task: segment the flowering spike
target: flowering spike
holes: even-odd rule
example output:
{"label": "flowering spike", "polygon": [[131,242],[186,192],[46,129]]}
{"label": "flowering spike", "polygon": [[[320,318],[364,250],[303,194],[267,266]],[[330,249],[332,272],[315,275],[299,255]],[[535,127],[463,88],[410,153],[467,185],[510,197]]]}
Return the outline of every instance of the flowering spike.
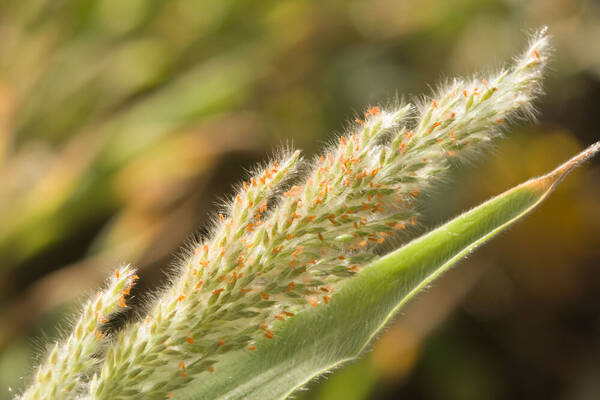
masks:
{"label": "flowering spike", "polygon": [[48,393],[54,393],[53,398],[72,398],[84,388],[84,380],[82,379],[97,362],[93,355],[101,349],[101,343],[106,341],[106,335],[103,325],[108,322],[110,317],[121,311],[121,307],[125,307],[125,290],[128,294],[138,276],[134,274],[135,270],[128,265],[115,270],[107,282],[105,289],[97,293],[93,298],[88,300],[85,304],[72,334],[64,341],[55,343],[45,361],[38,367],[31,385],[19,398],[23,400],[47,398]]}
{"label": "flowering spike", "polygon": [[[227,208],[217,220],[211,236],[202,246],[203,250],[189,255],[172,287],[161,296],[150,311],[151,319],[146,323],[133,324],[119,334],[118,339],[109,350],[103,367],[90,386],[90,397],[99,400],[113,398],[116,392],[123,398],[138,398],[155,389],[164,396],[181,386],[184,381],[211,369],[222,354],[237,349],[254,349],[258,340],[275,338],[277,324],[310,307],[327,306],[340,282],[356,274],[376,256],[375,249],[396,232],[418,224],[413,202],[449,164],[448,158],[462,154],[463,149],[476,149],[499,135],[498,124],[521,110],[527,111],[536,93],[548,52],[547,37],[542,33],[536,35],[530,47],[510,69],[484,79],[469,81],[456,80],[417,107],[402,105],[389,108],[370,107],[364,120],[358,119],[353,131],[343,136],[307,166],[305,175],[288,180],[299,160],[299,152],[290,154],[257,173],[244,183]],[[143,383],[128,377],[150,363],[154,366]],[[173,366],[184,362],[187,378],[180,374],[173,375]],[[166,337],[169,351],[164,351]]]}

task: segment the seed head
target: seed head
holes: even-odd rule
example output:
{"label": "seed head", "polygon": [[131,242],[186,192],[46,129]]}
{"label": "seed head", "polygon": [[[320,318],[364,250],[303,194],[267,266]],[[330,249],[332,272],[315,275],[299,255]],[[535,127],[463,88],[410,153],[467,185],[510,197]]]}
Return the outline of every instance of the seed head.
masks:
{"label": "seed head", "polygon": [[[277,325],[312,307],[324,307],[335,298],[335,291],[343,281],[360,272],[376,255],[375,250],[389,238],[419,223],[414,204],[448,166],[450,159],[481,148],[499,134],[501,126],[520,111],[529,112],[549,53],[546,32],[535,34],[528,50],[517,59],[512,67],[482,79],[454,80],[417,106],[402,104],[392,107],[370,107],[346,133],[310,162],[303,163],[298,152],[288,152],[241,184],[237,193],[215,220],[213,233],[189,252],[171,286],[156,299],[145,318],[123,330],[108,350],[102,368],[89,380],[89,399],[172,398],[173,391],[202,374],[214,371],[223,355],[233,351],[254,351],[266,340],[277,336]],[[53,379],[54,369],[40,369],[39,382]],[[76,339],[90,334],[88,325],[75,330]]]}
{"label": "seed head", "polygon": [[85,381],[93,368],[99,361],[96,356],[106,339],[104,326],[111,316],[127,307],[125,300],[138,277],[130,266],[126,265],[115,270],[114,274],[109,278],[105,289],[99,292],[86,302],[70,336],[64,341],[55,343],[52,347],[45,360],[35,371],[32,384],[18,399],[31,400],[54,398],[75,398],[86,391]]}

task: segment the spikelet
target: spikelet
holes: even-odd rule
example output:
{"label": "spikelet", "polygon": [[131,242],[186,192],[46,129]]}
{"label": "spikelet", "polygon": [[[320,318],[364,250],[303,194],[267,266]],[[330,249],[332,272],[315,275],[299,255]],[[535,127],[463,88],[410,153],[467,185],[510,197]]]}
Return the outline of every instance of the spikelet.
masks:
{"label": "spikelet", "polygon": [[95,357],[105,339],[103,326],[111,316],[127,307],[126,299],[137,278],[135,270],[128,266],[124,266],[115,270],[114,274],[109,278],[105,290],[99,292],[92,298],[86,302],[70,336],[63,342],[55,343],[43,363],[37,369],[34,374],[34,379],[30,387],[18,398],[24,400],[74,398],[84,390],[84,381],[87,375],[98,361]]}
{"label": "spikelet", "polygon": [[210,240],[199,244],[183,265],[171,288],[158,298],[145,319],[125,329],[107,353],[105,363],[90,384],[89,399],[168,398],[172,392],[201,374],[217,369],[219,357],[228,352],[245,349],[253,351],[260,336],[271,340],[277,332],[271,326],[276,321],[283,321],[308,308],[327,305],[341,281],[349,278],[375,257],[373,250],[391,236],[417,223],[414,201],[447,167],[449,159],[470,148],[476,149],[498,135],[505,119],[514,116],[516,111],[527,111],[537,91],[549,50],[546,34],[542,31],[534,37],[528,50],[517,59],[514,66],[486,79],[466,81],[456,80],[427,101],[412,115],[413,105],[400,105],[391,109],[369,108],[363,118],[357,119],[353,131],[342,137],[323,154],[308,165],[308,172],[292,186],[283,184],[298,169],[299,153],[291,153],[245,183],[225,214],[220,216]]}

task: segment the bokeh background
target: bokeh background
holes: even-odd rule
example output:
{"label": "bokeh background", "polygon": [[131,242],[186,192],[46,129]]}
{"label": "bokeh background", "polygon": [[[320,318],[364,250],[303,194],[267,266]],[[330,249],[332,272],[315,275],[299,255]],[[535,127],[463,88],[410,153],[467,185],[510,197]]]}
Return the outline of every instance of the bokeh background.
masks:
{"label": "bokeh background", "polygon": [[[194,232],[200,232],[219,201],[255,162],[266,160],[274,148],[290,142],[310,156],[344,127],[345,122],[369,105],[429,92],[430,86],[445,77],[470,74],[502,65],[525,47],[528,32],[548,24],[557,49],[545,85],[547,93],[538,103],[538,122],[515,126],[494,152],[458,169],[423,205],[426,223],[431,227],[521,181],[548,170],[600,137],[600,3],[589,0],[329,0],[325,1],[281,0],[7,0],[0,2],[0,399],[10,399],[9,387],[19,390],[47,341],[58,336],[82,295],[92,292],[117,264],[129,261],[142,270],[138,295],[160,284],[178,246]],[[540,210],[469,258],[406,308],[361,360],[311,384],[296,397],[304,400],[421,399],[599,399],[600,391],[600,163],[595,160],[570,177]]]}

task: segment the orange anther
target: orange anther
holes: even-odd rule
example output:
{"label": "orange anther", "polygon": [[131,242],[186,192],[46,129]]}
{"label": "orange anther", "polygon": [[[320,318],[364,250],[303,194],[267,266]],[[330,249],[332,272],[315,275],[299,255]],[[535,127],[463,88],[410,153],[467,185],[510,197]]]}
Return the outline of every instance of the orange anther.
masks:
{"label": "orange anther", "polygon": [[289,191],[284,193],[284,196],[287,197],[291,197],[300,195],[302,192],[302,188],[296,185],[294,185]]}
{"label": "orange anther", "polygon": [[374,106],[368,110],[368,114],[369,113],[374,116],[380,113],[380,108],[378,106]]}
{"label": "orange anther", "polygon": [[285,316],[285,314],[283,313],[281,313],[273,317],[276,319],[283,321]]}
{"label": "orange anther", "polygon": [[272,251],[274,254],[280,253],[283,248],[283,246],[279,246],[278,248],[273,248]]}
{"label": "orange anther", "polygon": [[258,210],[261,214],[262,213],[267,210],[267,201],[265,200],[260,206]]}

